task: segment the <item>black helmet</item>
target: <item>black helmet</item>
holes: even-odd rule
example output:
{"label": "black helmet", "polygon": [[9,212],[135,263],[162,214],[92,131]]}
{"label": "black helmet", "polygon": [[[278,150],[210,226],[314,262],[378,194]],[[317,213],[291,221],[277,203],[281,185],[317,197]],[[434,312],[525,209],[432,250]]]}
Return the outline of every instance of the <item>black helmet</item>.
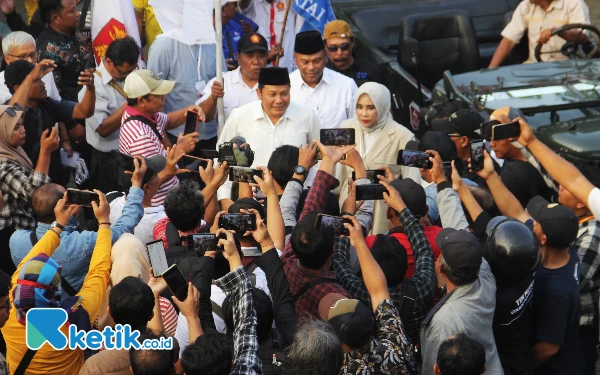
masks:
{"label": "black helmet", "polygon": [[486,231],[486,238],[483,251],[484,258],[487,260],[496,279],[497,283],[507,285],[513,284],[522,281],[527,275],[531,275],[538,265],[541,257],[539,250],[539,244],[533,232],[524,224],[517,220],[503,216],[500,216],[493,219],[488,223]]}

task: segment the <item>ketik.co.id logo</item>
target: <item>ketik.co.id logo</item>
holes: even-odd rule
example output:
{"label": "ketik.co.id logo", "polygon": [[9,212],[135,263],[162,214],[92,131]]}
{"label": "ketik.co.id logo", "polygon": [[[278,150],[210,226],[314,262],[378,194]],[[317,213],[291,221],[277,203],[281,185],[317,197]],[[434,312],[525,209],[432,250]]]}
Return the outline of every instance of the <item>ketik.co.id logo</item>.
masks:
{"label": "ketik.co.id logo", "polygon": [[36,350],[40,349],[46,342],[55,350],[62,350],[67,347],[72,350],[79,348],[83,350],[87,349],[98,350],[102,348],[109,349],[148,349],[169,350],[173,348],[172,337],[166,338],[162,337],[158,340],[149,339],[140,344],[138,340],[140,332],[131,329],[130,325],[116,325],[115,329],[106,326],[103,331],[94,330],[86,331],[80,330],[73,324],[68,327],[68,337],[61,331],[61,327],[67,322],[67,312],[59,308],[35,308],[28,311],[26,315],[26,344],[29,349]]}

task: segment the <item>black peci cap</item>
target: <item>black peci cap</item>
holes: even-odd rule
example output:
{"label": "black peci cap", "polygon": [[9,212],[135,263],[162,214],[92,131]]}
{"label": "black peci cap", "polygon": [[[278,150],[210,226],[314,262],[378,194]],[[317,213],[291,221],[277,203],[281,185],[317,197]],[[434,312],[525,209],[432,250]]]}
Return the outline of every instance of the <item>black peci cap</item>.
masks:
{"label": "black peci cap", "polygon": [[317,30],[299,32],[296,36],[294,48],[294,52],[305,55],[312,55],[324,50],[325,49],[325,45],[321,35]]}
{"label": "black peci cap", "polygon": [[260,72],[258,81],[259,85],[271,85],[275,86],[290,85],[289,71],[285,68],[273,67],[269,67],[267,68],[262,68]]}

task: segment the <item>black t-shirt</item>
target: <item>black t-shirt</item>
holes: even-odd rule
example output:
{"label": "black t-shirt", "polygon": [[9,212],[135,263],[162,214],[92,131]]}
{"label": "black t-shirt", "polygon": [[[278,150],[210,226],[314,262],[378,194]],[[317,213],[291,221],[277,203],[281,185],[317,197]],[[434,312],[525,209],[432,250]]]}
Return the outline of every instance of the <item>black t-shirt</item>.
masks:
{"label": "black t-shirt", "polygon": [[523,207],[526,207],[530,200],[535,196],[539,195],[552,202],[553,191],[546,184],[543,178],[535,167],[527,162],[519,160],[505,160],[500,176],[502,181],[507,188],[519,201]]}
{"label": "black t-shirt", "polygon": [[[37,161],[39,157],[41,136],[44,130],[51,129],[59,122],[65,123],[68,130],[70,125],[75,124],[71,121],[74,108],[77,103],[65,100],[59,102],[49,98],[39,102],[36,112],[30,108],[26,108],[24,116],[24,124],[26,132],[26,140],[23,148],[33,163],[34,167],[37,165]],[[51,154],[51,158],[49,172],[49,177],[55,182],[60,184],[62,179],[60,153],[58,149]]]}
{"label": "black t-shirt", "polygon": [[578,331],[580,312],[580,301],[578,273],[579,259],[575,251],[569,250],[570,258],[568,264],[557,269],[548,269],[541,266],[536,270],[533,301],[534,337],[534,343],[544,342],[561,346],[559,351],[545,363],[541,366],[537,367],[535,373],[539,375],[568,375],[576,373],[577,367],[582,361],[578,338]]}
{"label": "black t-shirt", "polygon": [[531,314],[532,310],[531,305],[534,285],[533,274],[516,284],[507,286],[497,285],[496,300],[493,328],[496,344],[505,375],[526,375],[533,374],[533,365],[529,351],[529,335],[532,327]]}
{"label": "black t-shirt", "polygon": [[359,88],[363,83],[372,81],[376,81],[376,77],[374,77],[374,74],[364,69],[360,69],[355,63],[347,70],[341,71],[330,61],[328,61],[326,67],[330,69],[346,76],[353,79]]}

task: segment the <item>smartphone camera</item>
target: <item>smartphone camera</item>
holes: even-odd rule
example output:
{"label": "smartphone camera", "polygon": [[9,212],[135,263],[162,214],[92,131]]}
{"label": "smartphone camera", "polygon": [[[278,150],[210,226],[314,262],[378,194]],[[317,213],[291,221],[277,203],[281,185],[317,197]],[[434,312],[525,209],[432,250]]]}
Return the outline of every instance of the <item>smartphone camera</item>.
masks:
{"label": "smartphone camera", "polygon": [[228,230],[232,230],[237,232],[241,232],[252,231],[256,229],[256,216],[251,214],[225,214],[220,216],[219,221],[219,227]]}
{"label": "smartphone camera", "polygon": [[333,230],[336,236],[340,235],[349,236],[349,230],[343,225],[346,223],[353,224],[350,220],[340,217],[332,216],[323,214],[319,214],[317,218],[316,229],[324,231],[327,230]]}

